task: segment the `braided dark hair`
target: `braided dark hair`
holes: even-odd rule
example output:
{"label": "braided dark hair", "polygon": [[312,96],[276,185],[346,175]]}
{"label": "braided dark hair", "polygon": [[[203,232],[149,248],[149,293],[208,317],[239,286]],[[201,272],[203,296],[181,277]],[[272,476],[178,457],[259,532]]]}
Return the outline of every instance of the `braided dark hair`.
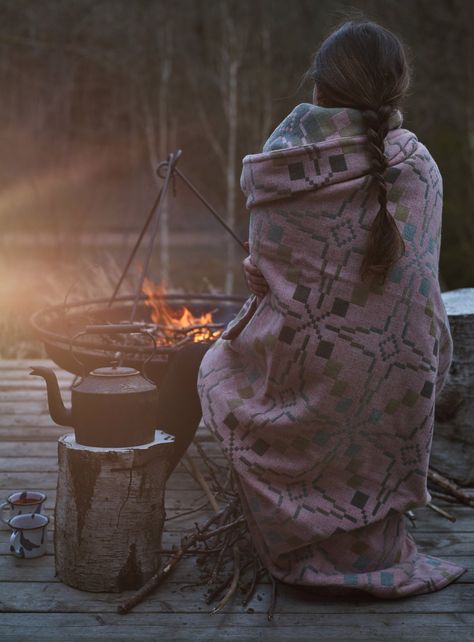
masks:
{"label": "braided dark hair", "polygon": [[394,109],[398,108],[407,91],[410,81],[410,71],[406,53],[400,41],[392,32],[373,22],[363,19],[355,19],[344,22],[326,38],[315,55],[308,74],[314,81],[318,104],[328,107],[351,107],[360,110],[367,129],[367,145],[371,160],[370,171],[372,182],[378,190],[379,211],[372,223],[367,248],[361,264],[360,273],[363,280],[370,276],[379,278],[379,283],[383,284],[390,269],[405,250],[405,244],[392,217],[387,208],[387,187],[384,175],[388,163],[384,153],[384,140],[389,130],[389,119]]}

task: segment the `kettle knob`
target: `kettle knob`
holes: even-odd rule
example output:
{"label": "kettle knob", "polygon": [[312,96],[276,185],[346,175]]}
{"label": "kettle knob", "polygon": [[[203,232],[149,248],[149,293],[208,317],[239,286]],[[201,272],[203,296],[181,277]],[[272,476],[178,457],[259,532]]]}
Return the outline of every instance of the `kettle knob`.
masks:
{"label": "kettle knob", "polygon": [[122,361],[122,358],[123,356],[121,352],[116,352],[113,359],[110,363],[110,365],[112,368],[116,368],[120,366]]}

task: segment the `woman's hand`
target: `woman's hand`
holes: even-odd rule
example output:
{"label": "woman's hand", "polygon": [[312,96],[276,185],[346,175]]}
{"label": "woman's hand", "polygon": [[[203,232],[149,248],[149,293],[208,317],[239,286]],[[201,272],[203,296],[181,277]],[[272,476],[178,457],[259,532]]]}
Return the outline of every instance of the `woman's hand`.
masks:
{"label": "woman's hand", "polygon": [[[268,285],[262,274],[252,262],[250,256],[249,256],[244,259],[243,264],[244,275],[250,291],[260,298],[263,298],[268,291]],[[248,250],[249,249],[247,241],[245,244]]]}

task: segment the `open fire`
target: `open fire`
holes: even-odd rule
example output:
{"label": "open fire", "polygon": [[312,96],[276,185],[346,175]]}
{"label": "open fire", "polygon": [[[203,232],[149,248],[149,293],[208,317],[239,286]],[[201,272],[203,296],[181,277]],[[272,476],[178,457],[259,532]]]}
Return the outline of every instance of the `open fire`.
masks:
{"label": "open fire", "polygon": [[[148,279],[142,281],[133,294],[119,295],[119,291],[139,249],[149,225],[151,234],[144,266],[139,274],[146,276],[159,226],[155,224],[159,218],[166,192],[175,175],[179,177],[242,248],[247,252],[243,243],[188,179],[175,166],[182,153],[179,149],[157,167],[157,173],[165,181],[151,209],[111,296],[106,298],[87,299],[50,306],[35,313],[31,318],[31,325],[37,337],[44,342],[48,356],[62,368],[79,376],[117,360],[119,353],[122,365],[140,370],[146,366],[147,376],[158,385],[162,380],[170,363],[182,345],[191,342],[213,342],[218,339],[226,326],[239,313],[246,297],[218,294],[166,293],[163,285],[156,285]],[[152,334],[157,345],[151,352],[149,342],[141,330]]]}
{"label": "open fire", "polygon": [[149,378],[159,385],[173,357],[182,345],[196,341],[215,341],[241,308],[246,299],[238,296],[170,293],[165,296],[166,306],[163,305],[163,288],[147,283],[147,291],[137,304],[136,327],[151,332],[156,339],[157,349],[154,353],[150,351],[149,341],[137,334],[112,333],[107,335],[90,333],[74,339],[74,350],[71,352],[71,339],[91,325],[117,325],[129,323],[136,296],[127,295],[116,298],[111,306],[109,298],[85,300],[48,307],[35,313],[30,321],[36,335],[44,343],[49,357],[62,368],[80,376],[96,368],[108,365],[115,359],[118,352],[122,355],[123,365],[141,370],[145,361],[152,355],[146,368]]}
{"label": "open fire", "polygon": [[194,316],[186,306],[176,309],[171,308],[166,302],[166,290],[162,284],[155,284],[150,278],[145,278],[143,286],[143,292],[146,296],[145,305],[151,308],[150,318],[152,323],[147,325],[153,334],[158,345],[165,346],[178,346],[190,342],[212,341],[218,338],[222,332],[225,324],[213,322],[213,310],[205,313],[200,316]]}

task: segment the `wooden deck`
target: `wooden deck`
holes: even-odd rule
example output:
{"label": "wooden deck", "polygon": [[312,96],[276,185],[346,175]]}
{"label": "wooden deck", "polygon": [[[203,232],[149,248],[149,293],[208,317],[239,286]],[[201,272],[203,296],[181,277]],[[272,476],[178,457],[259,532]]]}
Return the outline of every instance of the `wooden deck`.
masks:
{"label": "wooden deck", "polygon": [[[9,642],[90,640],[95,642],[126,640],[130,642],[158,640],[214,641],[229,640],[271,642],[291,640],[295,642],[312,641],[434,641],[464,642],[474,639],[474,509],[436,501],[455,515],[458,521],[451,523],[426,508],[417,510],[417,527],[414,534],[421,550],[459,562],[470,569],[457,582],[435,593],[397,600],[377,600],[372,597],[316,599],[300,589],[279,585],[275,616],[272,622],[267,621],[266,613],[270,599],[269,584],[261,583],[250,604],[243,608],[237,595],[221,614],[209,615],[210,608],[203,599],[205,588],[179,588],[200,578],[193,558],[183,559],[164,585],[127,615],[116,614],[116,605],[132,592],[120,594],[82,592],[59,582],[55,576],[52,539],[57,475],[57,438],[68,430],[53,424],[47,411],[44,381],[28,376],[30,365],[53,365],[43,361],[0,361],[0,497],[6,497],[11,491],[29,488],[47,492],[46,512],[50,518],[48,555],[34,560],[20,560],[9,554],[7,525],[0,526],[0,639]],[[168,518],[206,502],[203,491],[180,463],[169,480],[166,493],[166,509]],[[211,514],[208,509],[164,523],[163,547],[178,541],[183,530],[192,528],[194,521],[203,521]],[[218,446],[204,429],[199,429],[197,437],[214,457],[224,460]],[[61,385],[66,392],[73,377],[58,370]],[[197,454],[192,446],[192,457]]]}

